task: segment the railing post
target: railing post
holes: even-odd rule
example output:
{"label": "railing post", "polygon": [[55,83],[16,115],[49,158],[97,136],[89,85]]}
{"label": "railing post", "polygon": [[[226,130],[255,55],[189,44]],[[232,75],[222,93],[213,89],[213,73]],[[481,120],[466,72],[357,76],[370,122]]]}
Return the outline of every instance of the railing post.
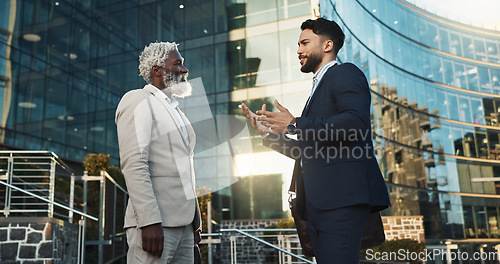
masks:
{"label": "railing post", "polygon": [[104,214],[105,207],[104,209],[105,197],[105,178],[104,171],[101,171],[100,174],[101,177],[100,182],[100,194],[99,215],[99,233],[98,238],[99,242],[98,249],[98,258],[99,256],[98,264],[102,264],[103,262],[103,247],[104,227],[105,223]]}
{"label": "railing post", "polygon": [[[53,202],[54,201],[55,185],[55,175],[56,163],[54,158],[52,156],[51,160],[50,169],[49,189],[49,200]],[[53,216],[54,207],[52,203],[49,203],[48,208],[48,215],[51,219]]]}
{"label": "railing post", "polygon": [[[211,200],[207,201],[207,231],[210,235],[212,232],[212,224],[211,205]],[[212,264],[213,263],[212,256],[212,247],[211,236],[210,239],[208,243],[208,264]]]}
{"label": "railing post", "polygon": [[[70,195],[69,206],[72,210],[74,207],[74,196],[75,180],[75,176],[73,172],[70,177]],[[70,211],[68,213],[69,222],[72,223],[73,223],[73,213],[74,212]]]}
{"label": "railing post", "polygon": [[112,232],[113,236],[109,238],[112,240],[112,258],[115,258],[115,244],[116,224],[116,218],[117,200],[117,189],[116,185],[114,185],[113,192],[114,197],[113,202],[113,206],[112,210],[113,210],[112,228]]}
{"label": "railing post", "polygon": [[[87,196],[88,188],[88,180],[87,182],[88,172],[86,171],[84,171],[83,182],[84,186],[83,195],[83,205],[84,203],[83,212],[86,213],[87,213],[87,202],[88,194]],[[83,221],[83,232],[82,241],[83,245],[82,246],[82,255],[81,264],[84,264],[85,262],[85,242],[86,222],[86,217],[79,221]]]}
{"label": "railing post", "polygon": [[231,264],[237,264],[236,247],[236,237],[232,236],[230,236],[230,241],[231,259]]}
{"label": "railing post", "polygon": [[[11,195],[11,188],[7,186],[6,189],[6,194],[4,215],[7,217],[8,217],[10,213]],[[7,184],[8,184],[12,185],[13,165],[14,167],[13,160],[13,156],[11,153],[10,156],[8,159],[7,178]]]}
{"label": "railing post", "polygon": [[[278,235],[277,238],[278,246],[287,250],[288,251],[289,251],[286,246],[285,236],[283,235]],[[287,263],[286,260],[286,254],[283,254],[283,252],[279,251],[279,264]]]}
{"label": "railing post", "polygon": [[84,227],[85,223],[83,219],[85,218],[83,216],[82,219],[78,221],[79,230],[78,249],[78,264],[84,264],[84,257],[85,239],[85,229]]}

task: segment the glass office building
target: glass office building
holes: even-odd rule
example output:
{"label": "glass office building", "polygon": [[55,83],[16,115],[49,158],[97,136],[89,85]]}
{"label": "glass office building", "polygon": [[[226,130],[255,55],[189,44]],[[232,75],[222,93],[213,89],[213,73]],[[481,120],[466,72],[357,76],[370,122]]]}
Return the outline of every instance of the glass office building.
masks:
{"label": "glass office building", "polygon": [[[298,116],[306,100],[311,84],[311,75],[300,74],[296,51],[301,21],[314,16],[310,0],[188,0],[7,0],[0,2],[0,146],[11,149],[52,150],[65,160],[81,162],[87,153],[109,153],[114,166],[119,163],[116,129],[114,122],[115,109],[122,95],[129,90],[143,87],[145,83],[138,75],[138,57],[145,45],[157,41],[176,41],[185,60],[185,64],[190,71],[190,79],[201,78],[211,115],[235,115],[244,120],[238,105],[243,101],[255,109],[265,102],[271,110],[273,99],[278,99]],[[262,146],[260,136],[251,131],[252,151],[232,156],[233,160],[240,167],[238,177],[262,176],[228,188],[235,180],[228,179],[224,161],[219,163],[219,156],[227,157],[227,153],[211,152],[196,156],[196,169],[199,185],[207,185],[214,191],[221,190],[215,198],[216,208],[224,210],[224,218],[277,218],[282,216],[286,201],[280,187],[288,183],[293,165],[283,157]],[[275,190],[275,200],[266,205],[271,198],[262,194],[268,186],[261,186],[266,176]],[[242,205],[237,209],[238,201],[252,199],[251,206]],[[204,178],[208,171],[216,178]]]}
{"label": "glass office building", "polygon": [[[320,0],[320,10],[315,9],[315,0],[189,0],[8,0],[0,2],[0,145],[8,148],[53,151],[66,160],[81,162],[87,153],[110,153],[114,165],[119,163],[114,113],[121,96],[129,90],[143,87],[144,81],[138,75],[138,56],[145,45],[155,41],[176,41],[190,71],[190,79],[201,78],[211,115],[242,115],[238,105],[243,101],[255,110],[265,103],[272,109],[273,100],[277,99],[295,115],[299,116],[310,92],[312,75],[300,73],[296,51],[301,21],[319,15],[337,21],[346,34],[346,42],[339,55],[339,60],[353,62],[363,70],[370,83],[373,96],[372,121],[377,153],[390,190],[393,207],[389,213],[395,215],[424,215],[427,241],[431,243],[447,240],[464,245],[463,241],[470,241],[471,248],[484,241],[500,244],[500,182],[494,178],[500,176],[500,33],[455,22],[429,13],[401,0]],[[225,219],[257,218],[279,218],[286,209],[285,197],[293,166],[292,161],[262,146],[260,136],[250,130],[253,151],[232,156],[241,177],[250,177],[228,188],[233,181],[225,177],[203,179],[208,169],[212,175],[224,175],[225,163],[218,164],[219,157],[228,153],[197,156],[197,181],[219,192],[213,200]]]}
{"label": "glass office building", "polygon": [[320,16],[335,20],[342,28],[346,36],[345,45],[339,53],[340,60],[352,62],[362,69],[369,80],[373,96],[372,124],[378,157],[388,185],[392,204],[391,215],[423,215],[427,244],[438,244],[446,241],[457,244],[462,248],[475,251],[486,242],[489,250],[500,242],[499,222],[500,218],[500,126],[499,122],[500,104],[500,32],[469,26],[431,14],[403,0],[358,0],[354,1],[322,0],[320,4]]}

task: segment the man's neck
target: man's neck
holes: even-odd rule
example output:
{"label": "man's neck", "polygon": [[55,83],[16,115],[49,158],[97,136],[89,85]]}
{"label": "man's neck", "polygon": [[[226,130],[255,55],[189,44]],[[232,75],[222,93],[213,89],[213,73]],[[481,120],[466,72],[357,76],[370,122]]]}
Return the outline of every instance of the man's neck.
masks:
{"label": "man's neck", "polygon": [[328,58],[324,57],[321,63],[322,64],[319,64],[317,68],[313,71],[313,74],[316,74],[316,72],[327,63],[331,61],[336,60],[336,58],[335,57],[331,58],[331,57]]}

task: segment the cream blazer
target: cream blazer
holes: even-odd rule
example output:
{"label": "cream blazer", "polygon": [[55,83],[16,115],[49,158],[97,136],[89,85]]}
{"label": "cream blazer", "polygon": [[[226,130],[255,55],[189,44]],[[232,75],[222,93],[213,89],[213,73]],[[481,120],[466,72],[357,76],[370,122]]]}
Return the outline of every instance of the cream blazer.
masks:
{"label": "cream blazer", "polygon": [[153,224],[160,223],[165,227],[176,227],[183,226],[193,223],[194,229],[199,229],[201,225],[200,211],[195,192],[195,180],[193,162],[194,150],[196,138],[193,128],[184,114],[180,113],[188,131],[190,144],[188,144],[182,135],[180,125],[174,114],[175,109],[163,98],[160,91],[151,85],[147,85],[142,89],[138,89],[127,92],[122,98],[116,110],[115,120],[117,127],[121,167],[124,174],[129,195],[129,200],[126,211],[124,228],[133,227],[142,227]]}

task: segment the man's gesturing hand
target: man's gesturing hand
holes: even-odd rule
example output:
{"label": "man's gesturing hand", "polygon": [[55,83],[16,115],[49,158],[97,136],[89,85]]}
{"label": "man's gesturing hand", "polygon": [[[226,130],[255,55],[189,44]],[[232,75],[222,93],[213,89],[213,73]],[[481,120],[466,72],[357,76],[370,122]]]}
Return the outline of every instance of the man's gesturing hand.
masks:
{"label": "man's gesturing hand", "polygon": [[[257,130],[256,131],[262,135],[263,134],[270,132],[270,130],[266,127],[262,125],[262,122],[257,120],[258,116],[253,112],[243,103],[242,102],[241,107],[247,118],[250,121],[253,128]],[[264,111],[266,110],[266,106],[264,103],[262,106],[262,111]]]}
{"label": "man's gesturing hand", "polygon": [[280,112],[271,112],[263,110],[256,111],[257,114],[262,115],[257,117],[257,121],[261,121],[263,125],[269,127],[271,130],[271,132],[284,134],[288,131],[286,129],[289,124],[295,122],[295,117],[289,112],[287,108],[283,107],[276,99],[275,104],[277,108]]}
{"label": "man's gesturing hand", "polygon": [[163,229],[160,223],[158,223],[141,228],[142,232],[142,244],[143,250],[159,258],[161,257],[163,251],[164,243]]}

